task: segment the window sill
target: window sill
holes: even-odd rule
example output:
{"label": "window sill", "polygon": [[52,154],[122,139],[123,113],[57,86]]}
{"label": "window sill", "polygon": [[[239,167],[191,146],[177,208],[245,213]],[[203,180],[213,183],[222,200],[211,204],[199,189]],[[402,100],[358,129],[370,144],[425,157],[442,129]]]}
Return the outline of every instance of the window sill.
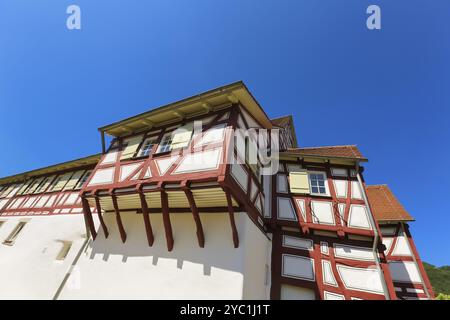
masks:
{"label": "window sill", "polygon": [[142,156],[138,156],[131,159],[133,160],[141,160],[146,159],[150,157],[150,155],[146,155]]}
{"label": "window sill", "polygon": [[313,197],[328,198],[332,198],[332,196],[328,194],[323,194],[313,193],[308,194]]}

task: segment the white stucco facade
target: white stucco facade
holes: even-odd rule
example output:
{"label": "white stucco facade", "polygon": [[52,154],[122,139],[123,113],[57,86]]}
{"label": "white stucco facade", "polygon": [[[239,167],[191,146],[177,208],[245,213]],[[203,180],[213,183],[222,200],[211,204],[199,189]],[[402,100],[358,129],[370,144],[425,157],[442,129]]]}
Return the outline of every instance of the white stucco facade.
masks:
{"label": "white stucco facade", "polygon": [[[14,217],[0,218],[3,222],[0,227],[0,280],[1,286],[0,299],[52,299],[63,279],[71,263],[84,242],[86,233],[85,224],[82,215],[74,215]],[[28,221],[12,246],[2,244],[20,221]],[[62,248],[62,241],[74,241],[64,261],[57,261],[56,257]]]}
{"label": "white stucco facade", "polygon": [[[125,244],[121,241],[114,214],[108,213],[103,216],[111,235],[106,239],[100,229],[96,240],[89,243],[82,252],[72,271],[72,275],[62,287],[58,299],[269,299],[271,242],[254,224],[244,212],[235,214],[240,243],[238,248],[234,248],[228,213],[201,214],[205,238],[205,248],[200,248],[197,241],[195,224],[191,214],[171,214],[174,242],[173,252],[167,250],[164,228],[161,214],[152,214],[151,218],[155,239],[153,246],[148,247],[142,215],[125,211],[121,215],[127,235]],[[0,227],[0,240],[5,239],[21,219],[28,221],[12,247],[0,244],[0,280],[2,284],[0,299],[52,299],[60,286],[70,267],[85,242],[85,226],[82,214],[39,217],[18,217],[1,219],[6,222]],[[62,246],[60,240],[74,241],[65,261],[54,260]]]}

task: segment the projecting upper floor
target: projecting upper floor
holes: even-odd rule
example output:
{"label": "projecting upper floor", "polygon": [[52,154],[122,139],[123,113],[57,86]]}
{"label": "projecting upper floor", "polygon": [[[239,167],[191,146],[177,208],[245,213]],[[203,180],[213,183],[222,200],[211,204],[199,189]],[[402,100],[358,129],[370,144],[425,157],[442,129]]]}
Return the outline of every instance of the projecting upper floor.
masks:
{"label": "projecting upper floor", "polygon": [[47,215],[65,213],[82,213],[81,199],[79,193],[84,183],[87,181],[100,157],[99,155],[92,156],[56,165],[0,179],[0,215],[6,216],[41,215]]}

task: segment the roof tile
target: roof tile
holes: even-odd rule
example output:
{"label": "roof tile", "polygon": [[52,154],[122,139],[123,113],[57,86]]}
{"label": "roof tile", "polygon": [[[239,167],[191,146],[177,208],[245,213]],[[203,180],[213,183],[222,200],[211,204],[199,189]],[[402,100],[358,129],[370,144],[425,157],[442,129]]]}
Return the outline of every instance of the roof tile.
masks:
{"label": "roof tile", "polygon": [[288,152],[292,152],[301,155],[314,155],[321,156],[338,157],[342,157],[356,159],[367,160],[360,152],[356,145],[343,145],[341,146],[333,146],[297,148],[288,149]]}
{"label": "roof tile", "polygon": [[367,194],[371,209],[376,220],[379,221],[414,221],[413,217],[409,214],[398,200],[394,195],[387,185],[374,185],[370,186],[366,186]]}

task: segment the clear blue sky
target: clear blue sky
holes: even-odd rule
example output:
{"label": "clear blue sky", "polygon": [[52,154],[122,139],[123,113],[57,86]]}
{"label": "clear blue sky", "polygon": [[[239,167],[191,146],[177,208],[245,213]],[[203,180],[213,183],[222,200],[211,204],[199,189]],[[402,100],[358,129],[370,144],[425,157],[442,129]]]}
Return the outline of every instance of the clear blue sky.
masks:
{"label": "clear blue sky", "polygon": [[[0,160],[0,177],[100,152],[98,127],[170,102],[237,80],[245,82],[271,117],[294,114],[300,146],[357,144],[370,161],[366,166],[365,178],[369,184],[387,183],[418,222],[412,223],[412,232],[423,259],[436,265],[450,264],[450,169],[450,0],[399,0],[393,1],[367,0],[253,0],[199,0],[193,1],[155,0],[149,1],[117,0],[0,0],[0,143],[4,152]],[[365,27],[366,9],[369,4],[379,4],[382,11],[382,31],[370,31]],[[66,7],[71,4],[80,5],[82,12],[82,30],[69,31],[66,27]]]}

